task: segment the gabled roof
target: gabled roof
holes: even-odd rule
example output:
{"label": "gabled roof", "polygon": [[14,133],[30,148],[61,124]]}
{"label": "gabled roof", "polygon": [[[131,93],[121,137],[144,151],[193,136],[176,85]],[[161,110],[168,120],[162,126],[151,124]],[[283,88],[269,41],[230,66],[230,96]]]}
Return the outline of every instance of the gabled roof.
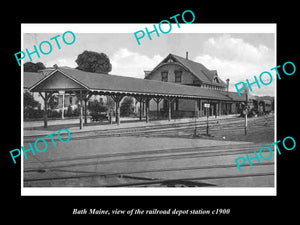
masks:
{"label": "gabled roof", "polygon": [[88,90],[90,89],[83,83],[82,83],[66,73],[63,73],[62,70],[54,69],[49,74],[32,86],[29,90],[34,92],[53,91],[58,91],[63,90],[67,91]]}
{"label": "gabled roof", "polygon": [[31,72],[24,72],[23,82],[23,86],[26,90],[27,89],[31,87],[43,78],[45,77],[41,74],[43,73]]}
{"label": "gabled roof", "polygon": [[[218,75],[216,70],[210,70],[206,68],[203,64],[196,62],[187,59],[170,53],[162,62],[151,71],[155,71],[158,67],[167,62],[170,58],[176,62],[180,64],[189,71],[195,76],[203,83],[208,84],[212,84],[217,86],[226,87],[226,83],[222,81]],[[214,82],[214,77],[218,77],[219,83]],[[145,78],[149,76],[150,72]]]}
{"label": "gabled roof", "polygon": [[[84,87],[84,90],[92,91],[96,91],[104,93],[121,93],[135,95],[133,94],[139,95],[164,96],[169,96],[187,98],[199,98],[231,101],[232,99],[222,92],[214,89],[203,88],[166,82],[143,79],[97,73],[93,73],[69,68],[58,68],[46,77],[40,80],[29,89],[31,91],[49,91],[42,89],[48,81],[55,79],[53,78],[59,79],[63,77],[70,79]],[[243,101],[241,98],[235,101]],[[58,84],[58,82],[52,82]],[[59,89],[61,89],[60,85]]]}

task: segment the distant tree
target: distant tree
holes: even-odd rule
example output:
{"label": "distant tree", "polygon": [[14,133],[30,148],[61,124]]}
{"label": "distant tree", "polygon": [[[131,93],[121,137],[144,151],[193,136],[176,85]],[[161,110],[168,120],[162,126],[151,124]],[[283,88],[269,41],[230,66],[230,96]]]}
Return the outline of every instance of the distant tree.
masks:
{"label": "distant tree", "polygon": [[121,104],[120,109],[121,116],[128,116],[134,112],[133,99],[132,97],[125,97]]}
{"label": "distant tree", "polygon": [[49,100],[49,106],[51,110],[55,109],[58,105],[59,101],[58,103],[59,99],[58,101],[58,96],[54,95],[52,95]]}
{"label": "distant tree", "polygon": [[109,59],[107,55],[103,53],[99,53],[91,51],[84,51],[83,53],[79,54],[76,60],[75,61],[78,65],[77,69],[88,72],[92,72],[108,74],[112,69],[112,66]]}
{"label": "distant tree", "polygon": [[38,72],[38,70],[46,69],[45,65],[41,62],[35,63],[30,62],[26,62],[25,64],[24,62],[24,72]]}
{"label": "distant tree", "polygon": [[34,100],[34,98],[29,92],[25,92],[23,96],[24,100],[24,110],[31,109],[33,109],[40,106],[40,103],[38,101]]}
{"label": "distant tree", "polygon": [[[23,96],[24,101],[23,110],[24,115],[24,119],[31,118],[39,118],[41,116],[40,113],[40,103],[38,101],[34,100],[34,98],[29,92],[25,92]],[[37,108],[39,109],[36,109]]]}

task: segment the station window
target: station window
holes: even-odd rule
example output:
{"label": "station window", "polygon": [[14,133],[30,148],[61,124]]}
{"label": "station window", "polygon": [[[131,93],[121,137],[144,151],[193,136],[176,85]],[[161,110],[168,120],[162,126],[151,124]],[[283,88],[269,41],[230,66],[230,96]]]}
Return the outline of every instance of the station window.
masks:
{"label": "station window", "polygon": [[161,80],[164,82],[168,82],[168,71],[165,71],[161,72]]}
{"label": "station window", "polygon": [[182,73],[182,71],[175,71],[175,83],[181,83]]}

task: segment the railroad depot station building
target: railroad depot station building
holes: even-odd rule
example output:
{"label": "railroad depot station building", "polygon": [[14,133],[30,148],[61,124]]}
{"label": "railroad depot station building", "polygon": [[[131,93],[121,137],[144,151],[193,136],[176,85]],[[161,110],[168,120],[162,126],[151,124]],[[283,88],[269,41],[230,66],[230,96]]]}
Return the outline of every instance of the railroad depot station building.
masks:
{"label": "railroad depot station building", "polygon": [[87,72],[67,67],[55,67],[46,69],[37,73],[31,72],[24,72],[24,91],[28,91],[33,94],[34,98],[41,103],[41,106],[44,110],[44,127],[47,127],[47,114],[45,109],[48,109],[49,100],[52,95],[57,95],[59,100],[58,108],[71,106],[80,108],[80,128],[84,127],[82,122],[87,123],[87,106],[89,99],[98,96],[111,96],[115,103],[115,109],[114,113],[116,123],[120,124],[120,104],[125,96],[130,96],[135,99],[134,103],[136,112],[140,119],[145,118],[146,123],[152,119],[167,119],[187,117],[199,117],[208,115],[215,116],[240,113],[242,106],[241,102],[245,102],[246,98],[245,94],[239,96],[237,92],[229,92],[229,79],[224,82],[219,76],[216,70],[210,70],[200,63],[188,59],[188,52],[185,57],[181,57],[173,54],[169,54],[151,71],[145,71],[145,75],[144,79],[126,77],[107,74],[95,73]]}

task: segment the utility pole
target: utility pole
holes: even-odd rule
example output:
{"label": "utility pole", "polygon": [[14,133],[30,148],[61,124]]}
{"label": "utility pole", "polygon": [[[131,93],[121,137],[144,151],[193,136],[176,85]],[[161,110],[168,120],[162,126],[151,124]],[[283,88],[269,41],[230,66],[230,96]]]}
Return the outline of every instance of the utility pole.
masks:
{"label": "utility pole", "polygon": [[195,103],[194,107],[195,111],[194,109],[195,114],[194,116],[195,118],[194,123],[195,121],[194,128],[194,132],[193,137],[197,137],[197,118],[199,118],[199,112],[198,103],[198,99],[196,99],[194,103]]}
{"label": "utility pole", "polygon": [[209,103],[205,103],[204,106],[206,108],[207,122],[206,131],[207,137],[209,134],[209,121],[208,120],[209,116],[209,112],[210,104]]}
{"label": "utility pole", "polygon": [[61,118],[64,119],[64,112],[65,98],[65,91],[59,91],[62,95],[62,111]]}
{"label": "utility pole", "polygon": [[207,113],[207,120],[206,133],[208,137],[209,133],[208,131],[209,129],[209,124],[208,120],[209,114],[208,116],[209,112],[209,107],[206,108],[208,112]]}
{"label": "utility pole", "polygon": [[197,119],[195,115],[194,122],[194,131],[193,136],[194,138],[197,137]]}
{"label": "utility pole", "polygon": [[245,113],[245,135],[247,135],[247,122],[248,108],[248,88],[246,88],[245,91],[246,99],[244,111]]}

